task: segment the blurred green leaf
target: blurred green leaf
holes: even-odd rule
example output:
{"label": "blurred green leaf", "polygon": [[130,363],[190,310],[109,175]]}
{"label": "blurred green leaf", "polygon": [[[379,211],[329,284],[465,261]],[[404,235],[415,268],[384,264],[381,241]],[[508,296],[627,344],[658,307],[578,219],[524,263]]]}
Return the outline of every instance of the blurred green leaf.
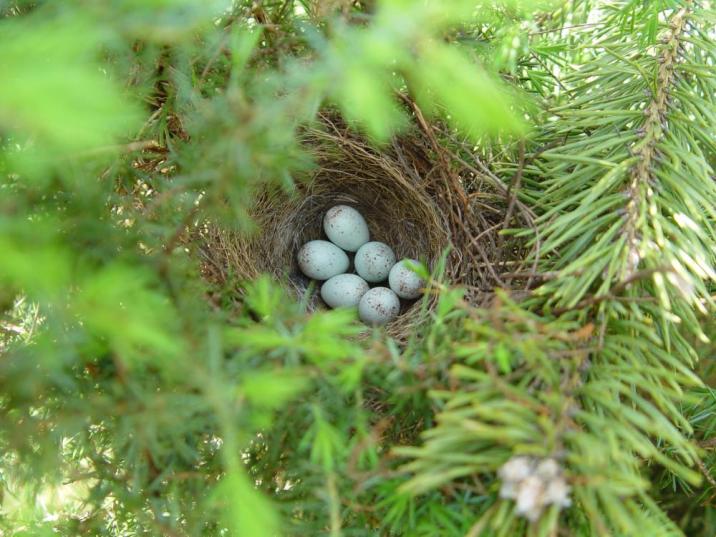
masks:
{"label": "blurred green leaf", "polygon": [[113,264],[89,276],[81,283],[80,288],[72,302],[73,310],[84,327],[96,336],[107,340],[110,346],[121,356],[131,360],[130,365],[140,365],[135,361],[148,352],[153,359],[152,365],[171,366],[182,350],[181,339],[177,339],[177,330],[175,314],[167,298],[151,289],[149,275],[143,271],[132,267]]}
{"label": "blurred green leaf", "polygon": [[384,79],[385,75],[378,69],[372,70],[368,67],[354,63],[346,66],[343,78],[336,89],[341,107],[346,117],[363,125],[368,133],[378,141],[383,142],[387,140],[391,134],[406,124],[405,119],[398,109],[393,94]]}
{"label": "blurred green leaf", "polygon": [[[0,263],[0,281],[5,285],[20,289],[37,299],[52,299],[59,298],[58,294],[65,291],[70,282],[71,266],[68,252],[59,245],[39,240],[34,243],[30,242],[27,237],[4,236],[0,233],[0,252],[2,252],[2,263]],[[35,231],[40,232],[45,226],[32,226]]]}
{"label": "blurred green leaf", "polygon": [[307,389],[310,380],[297,370],[285,371],[276,369],[251,372],[244,377],[240,390],[250,402],[258,406],[271,409],[279,408]]}
{"label": "blurred green leaf", "polygon": [[281,303],[285,301],[285,291],[266,275],[262,275],[254,281],[247,284],[245,288],[246,293],[245,297],[246,305],[258,314],[262,319],[269,320],[272,314],[276,313]]}
{"label": "blurred green leaf", "polygon": [[245,473],[239,470],[232,470],[227,473],[216,488],[210,502],[220,507],[224,518],[227,522],[231,531],[231,535],[236,537],[253,536],[263,536],[270,537],[279,535],[279,520],[270,502],[254,487]]}
{"label": "blurred green leaf", "polygon": [[242,329],[229,328],[225,333],[225,338],[228,344],[239,346],[240,348],[249,349],[254,352],[260,352],[275,349],[292,349],[296,348],[297,344],[294,337],[278,332],[272,327],[256,325],[252,325],[248,328]]}
{"label": "blurred green leaf", "polygon": [[250,58],[263,34],[263,27],[252,27],[241,25],[236,25],[233,30],[231,35],[232,63],[233,63],[231,76],[235,83],[237,77],[241,76]]}
{"label": "blurred green leaf", "polygon": [[136,103],[109,79],[109,74],[101,70],[95,59],[103,40],[102,28],[76,17],[71,19],[49,22],[45,20],[0,20],[0,104],[0,126],[19,130],[25,136],[34,137],[70,152],[106,145],[139,127],[140,110]]}
{"label": "blurred green leaf", "polygon": [[425,100],[430,95],[438,99],[443,105],[451,123],[458,127],[475,139],[484,133],[495,134],[502,132],[522,135],[527,129],[517,113],[517,103],[510,99],[508,91],[482,68],[472,63],[458,51],[438,43],[432,43],[423,50],[424,61],[418,62],[414,75],[416,84],[426,88],[421,95],[421,105],[431,107]]}
{"label": "blurred green leaf", "polygon": [[503,374],[507,374],[511,372],[511,359],[510,352],[504,344],[500,343],[495,347],[494,352],[494,356],[500,370]]}
{"label": "blurred green leaf", "polygon": [[349,338],[364,331],[365,327],[355,322],[357,315],[356,311],[346,308],[340,308],[329,311],[316,312],[308,319],[300,336],[301,346],[309,360],[315,363],[321,364],[344,358],[356,357],[362,353],[361,348]]}
{"label": "blurred green leaf", "polygon": [[311,461],[322,466],[325,472],[332,472],[337,462],[337,458],[343,449],[343,440],[341,434],[329,423],[324,419],[323,414],[318,407],[314,407],[314,422],[311,433],[313,437],[311,449]]}

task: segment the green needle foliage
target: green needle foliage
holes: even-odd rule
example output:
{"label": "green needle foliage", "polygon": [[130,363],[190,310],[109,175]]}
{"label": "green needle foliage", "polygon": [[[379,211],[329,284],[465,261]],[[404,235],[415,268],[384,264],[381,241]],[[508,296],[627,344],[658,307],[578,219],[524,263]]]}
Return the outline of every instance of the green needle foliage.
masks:
{"label": "green needle foliage", "polygon": [[[555,0],[551,1],[409,0],[114,0],[105,2],[0,0],[0,534],[11,536],[404,536],[713,536],[716,532],[716,399],[712,344],[716,263],[716,12],[706,0]],[[471,303],[471,291],[447,279],[447,257],[430,271],[421,322],[403,345],[363,326],[346,309],[313,312],[268,276],[218,285],[204,277],[202,234],[207,224],[242,233],[258,233],[248,210],[263,187],[291,192],[315,165],[301,134],[327,109],[381,149],[395,136],[422,128],[435,144],[431,156],[456,175],[455,188],[483,183],[506,193],[501,233],[521,239],[528,257],[518,270],[495,263],[509,289],[496,290],[488,307]],[[521,463],[532,474],[514,477]]]}

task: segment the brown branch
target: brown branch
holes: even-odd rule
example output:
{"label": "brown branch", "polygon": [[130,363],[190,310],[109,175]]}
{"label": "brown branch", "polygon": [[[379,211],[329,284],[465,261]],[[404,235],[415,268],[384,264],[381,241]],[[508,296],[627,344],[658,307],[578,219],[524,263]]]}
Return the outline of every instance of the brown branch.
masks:
{"label": "brown branch", "polygon": [[711,486],[716,487],[716,481],[706,466],[701,459],[697,457],[696,460],[696,465],[699,469],[707,481]]}
{"label": "brown branch", "polygon": [[520,186],[526,162],[525,157],[525,143],[523,139],[519,143],[519,163],[517,171],[510,182],[506,196],[508,205],[503,224],[503,229],[507,228],[511,219]]}
{"label": "brown branch", "polygon": [[[516,198],[514,204],[520,212],[527,226],[533,230],[535,238],[534,249],[534,255],[532,265],[532,272],[536,273],[540,258],[541,250],[541,235],[535,223],[537,217],[533,210]],[[475,162],[479,169],[467,162],[458,155],[453,153],[453,158],[476,176],[487,178],[505,196],[509,195],[509,187],[486,166],[480,160],[475,157]],[[532,278],[529,276],[524,289],[529,289],[532,283]]]}
{"label": "brown branch", "polygon": [[161,147],[156,140],[146,140],[142,141],[137,141],[125,144],[104,146],[96,147],[76,154],[75,157],[87,157],[99,155],[106,153],[128,153],[138,151],[151,150],[163,153],[167,151],[166,148]]}

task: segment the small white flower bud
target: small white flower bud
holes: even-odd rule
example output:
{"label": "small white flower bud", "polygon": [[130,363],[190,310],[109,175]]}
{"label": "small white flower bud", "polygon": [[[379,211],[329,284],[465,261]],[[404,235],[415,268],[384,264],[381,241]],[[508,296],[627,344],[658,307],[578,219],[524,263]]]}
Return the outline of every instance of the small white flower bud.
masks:
{"label": "small white flower bud", "polygon": [[499,494],[501,498],[506,499],[516,499],[517,495],[517,482],[504,480],[501,485]]}
{"label": "small white flower bud", "polygon": [[506,481],[520,481],[528,477],[532,473],[534,465],[533,460],[528,457],[513,457],[501,467],[498,473],[501,478]]}
{"label": "small white flower bud", "polygon": [[571,489],[563,478],[561,477],[553,480],[548,483],[544,496],[544,504],[554,504],[563,507],[568,507],[571,505],[571,501],[569,497],[569,493]]}
{"label": "small white flower bud", "polygon": [[523,515],[531,521],[535,521],[540,515],[542,508],[542,498],[544,491],[544,483],[538,476],[529,476],[520,483],[516,500],[516,513]]}
{"label": "small white flower bud", "polygon": [[548,458],[541,461],[536,467],[535,474],[545,481],[549,481],[557,477],[562,472],[558,464],[553,458]]}
{"label": "small white flower bud", "polygon": [[521,456],[512,458],[499,469],[498,473],[502,481],[499,494],[501,498],[515,500],[515,512],[533,522],[538,520],[546,506],[552,504],[562,508],[570,506],[571,502],[569,495],[571,489],[562,475],[562,467],[553,457],[540,460],[530,457]]}

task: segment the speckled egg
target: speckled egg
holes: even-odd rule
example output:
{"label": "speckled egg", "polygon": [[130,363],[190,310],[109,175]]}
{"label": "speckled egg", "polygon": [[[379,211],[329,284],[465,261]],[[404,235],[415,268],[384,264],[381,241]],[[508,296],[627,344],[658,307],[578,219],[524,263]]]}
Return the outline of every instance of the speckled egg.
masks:
{"label": "speckled egg", "polygon": [[374,325],[381,325],[390,321],[398,316],[400,309],[400,301],[397,295],[391,290],[385,287],[376,287],[366,292],[361,299],[358,306],[360,319],[367,324]]}
{"label": "speckled egg", "polygon": [[368,283],[362,278],[354,274],[341,274],[328,279],[322,286],[320,291],[321,297],[327,305],[333,308],[342,307],[353,307],[358,305],[362,297],[369,289]]}
{"label": "speckled egg", "polygon": [[359,275],[367,281],[374,283],[386,280],[391,269],[396,262],[396,258],[394,253],[390,247],[382,242],[373,241],[367,243],[360,247],[355,256],[354,261],[355,270]]}
{"label": "speckled egg", "polygon": [[355,252],[363,245],[368,242],[370,238],[368,226],[362,215],[352,207],[344,205],[337,205],[328,210],[324,217],[323,224],[324,230],[330,241],[346,251]]}
{"label": "speckled egg", "polygon": [[308,242],[299,250],[297,258],[299,267],[304,274],[310,278],[321,280],[326,280],[340,274],[344,273],[348,269],[349,263],[349,259],[346,253],[331,242],[320,240],[313,240]]}
{"label": "speckled egg", "polygon": [[394,265],[389,272],[388,280],[390,288],[401,298],[406,299],[413,299],[418,298],[421,294],[421,290],[425,285],[425,281],[421,278],[407,266],[407,262],[418,264],[418,261],[413,259],[404,259]]}

